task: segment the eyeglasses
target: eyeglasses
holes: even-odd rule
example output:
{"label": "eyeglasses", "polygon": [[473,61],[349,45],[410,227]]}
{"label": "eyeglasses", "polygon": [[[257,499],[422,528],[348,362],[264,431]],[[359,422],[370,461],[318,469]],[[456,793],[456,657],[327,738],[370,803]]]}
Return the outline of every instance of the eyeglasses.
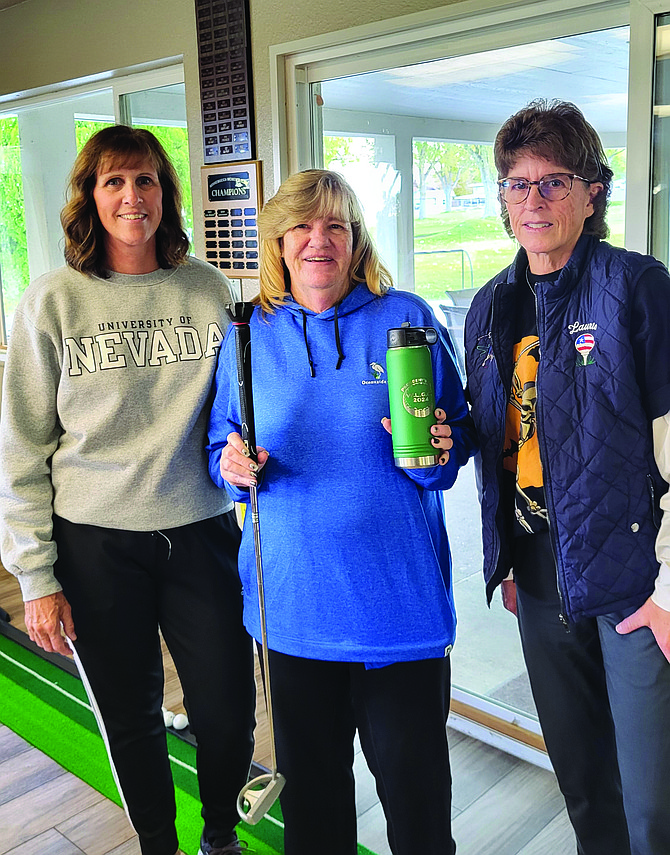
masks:
{"label": "eyeglasses", "polygon": [[558,173],[543,176],[539,181],[531,181],[527,179],[510,177],[497,182],[500,189],[500,193],[504,201],[509,204],[517,204],[525,201],[529,195],[531,186],[536,185],[541,197],[549,201],[560,201],[566,198],[570,193],[575,179],[579,180],[589,185],[594,183],[576,174]]}

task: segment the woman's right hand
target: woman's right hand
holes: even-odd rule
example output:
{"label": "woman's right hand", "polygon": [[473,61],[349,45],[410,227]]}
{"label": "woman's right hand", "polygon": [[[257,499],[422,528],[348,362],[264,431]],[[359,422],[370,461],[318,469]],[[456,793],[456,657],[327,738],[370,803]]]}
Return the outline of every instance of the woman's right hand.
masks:
{"label": "woman's right hand", "polygon": [[72,640],[76,640],[76,636],[70,606],[64,594],[60,591],[54,594],[31,600],[25,602],[25,622],[30,639],[47,652],[51,653],[55,652],[70,656],[72,652],[64,637],[63,632]]}
{"label": "woman's right hand", "polygon": [[223,447],[220,460],[220,470],[222,478],[232,485],[247,488],[257,483],[257,474],[263,467],[267,461],[269,456],[268,452],[262,447],[257,448],[258,464],[254,463],[249,456],[249,452],[241,436],[234,432],[227,435],[227,444]]}

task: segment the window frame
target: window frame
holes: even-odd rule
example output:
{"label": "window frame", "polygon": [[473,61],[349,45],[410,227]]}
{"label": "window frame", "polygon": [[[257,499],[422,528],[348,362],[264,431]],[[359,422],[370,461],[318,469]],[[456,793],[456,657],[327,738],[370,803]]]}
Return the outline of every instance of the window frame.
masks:
{"label": "window frame", "polygon": [[[0,116],[17,114],[22,110],[68,101],[82,95],[88,95],[103,91],[111,91],[114,107],[114,123],[128,123],[130,118],[124,97],[133,93],[184,82],[184,68],[182,59],[175,57],[156,63],[90,76],[84,80],[68,81],[41,88],[28,93],[14,93],[0,97]],[[2,295],[1,272],[0,270],[0,356],[7,350],[7,332]]]}
{"label": "window frame", "polygon": [[505,0],[468,0],[448,6],[273,46],[270,53],[274,178],[276,188],[291,173],[314,165],[310,129],[310,85],[328,79],[462,54],[480,52],[616,26],[630,26],[628,125],[628,170],[626,220],[626,247],[642,252],[649,252],[650,218],[651,147],[655,15],[670,10],[670,0],[549,0],[512,2]]}

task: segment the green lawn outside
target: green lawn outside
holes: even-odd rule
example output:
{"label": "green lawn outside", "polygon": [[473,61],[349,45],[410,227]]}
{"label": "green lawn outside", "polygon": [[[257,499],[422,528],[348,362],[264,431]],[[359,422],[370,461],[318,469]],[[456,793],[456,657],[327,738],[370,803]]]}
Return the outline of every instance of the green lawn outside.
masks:
{"label": "green lawn outside", "polygon": [[[480,287],[493,276],[511,262],[516,252],[516,243],[508,237],[499,217],[482,218],[475,210],[444,213],[434,217],[414,221],[415,241],[415,253],[451,250],[447,254],[415,255],[415,291],[426,299],[441,299],[446,290],[450,291]],[[609,240],[614,245],[624,246],[624,202],[612,202],[608,210]],[[470,277],[470,262],[472,266],[472,281]]]}

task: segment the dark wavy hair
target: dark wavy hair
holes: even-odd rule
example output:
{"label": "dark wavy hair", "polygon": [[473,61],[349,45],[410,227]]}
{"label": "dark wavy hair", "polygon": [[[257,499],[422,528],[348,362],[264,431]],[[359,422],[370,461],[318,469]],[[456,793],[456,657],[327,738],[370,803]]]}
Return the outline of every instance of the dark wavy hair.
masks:
{"label": "dark wavy hair", "polygon": [[107,278],[104,230],[99,218],[93,194],[98,172],[102,165],[112,169],[148,159],[157,173],[162,190],[162,218],[156,234],[156,249],[159,266],[166,269],[185,263],[189,249],[189,241],[183,227],[181,187],[175,170],[159,140],[147,130],[121,125],[115,125],[100,130],[88,140],[77,157],[70,176],[66,203],[61,213],[61,222],[65,237],[65,260],[69,266],[81,272]]}
{"label": "dark wavy hair", "polygon": [[[494,145],[494,156],[499,180],[508,177],[517,159],[524,154],[543,158],[561,165],[569,172],[576,174],[592,182],[603,183],[603,188],[593,200],[594,213],[585,220],[583,233],[606,239],[609,231],[606,222],[606,210],[613,176],[599,136],[576,105],[566,101],[538,99],[533,101],[506,121],[497,134]],[[513,237],[507,207],[500,199],[503,223],[509,235]]]}

